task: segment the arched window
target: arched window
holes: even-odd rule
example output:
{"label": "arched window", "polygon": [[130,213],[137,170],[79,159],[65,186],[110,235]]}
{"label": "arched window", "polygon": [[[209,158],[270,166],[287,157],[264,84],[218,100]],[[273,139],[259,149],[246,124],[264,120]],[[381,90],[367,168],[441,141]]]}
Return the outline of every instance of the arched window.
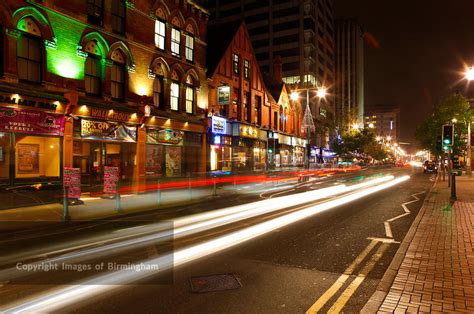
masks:
{"label": "arched window", "polygon": [[194,111],[195,96],[195,92],[194,81],[191,76],[188,76],[186,80],[186,113],[192,114]]}
{"label": "arched window", "polygon": [[92,40],[86,44],[85,50],[88,54],[85,64],[85,89],[86,93],[93,95],[101,95],[102,68],[101,61],[102,53],[96,41]]}
{"label": "arched window", "polygon": [[17,66],[18,76],[20,80],[35,82],[41,82],[42,63],[43,45],[41,38],[42,34],[40,28],[33,18],[29,17],[26,17],[18,22],[18,29],[24,32],[22,35],[17,41]]}
{"label": "arched window", "polygon": [[164,99],[163,94],[164,96],[163,90],[164,92],[163,85],[163,76],[156,74],[155,75],[155,76],[153,84],[153,102],[155,107],[161,109],[163,108],[164,104]]}
{"label": "arched window", "polygon": [[112,53],[111,58],[113,62],[111,69],[111,95],[113,99],[122,100],[124,99],[125,92],[126,70],[125,72],[126,61],[125,56],[120,49],[117,49]]}
{"label": "arched window", "polygon": [[181,34],[180,30],[177,29],[173,27],[172,29],[171,27],[171,51],[173,55],[178,56],[180,55],[180,50]]}
{"label": "arched window", "polygon": [[170,89],[170,104],[171,110],[178,111],[179,111],[179,83],[175,81],[174,80],[171,84]]}

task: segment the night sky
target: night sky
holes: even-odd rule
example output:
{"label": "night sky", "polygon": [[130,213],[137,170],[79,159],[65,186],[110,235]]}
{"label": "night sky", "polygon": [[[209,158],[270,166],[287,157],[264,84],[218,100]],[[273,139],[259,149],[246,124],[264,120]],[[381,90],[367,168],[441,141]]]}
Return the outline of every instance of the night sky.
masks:
{"label": "night sky", "polygon": [[373,35],[380,45],[378,49],[365,45],[365,104],[399,104],[401,109],[401,141],[414,143],[414,129],[430,113],[441,98],[453,91],[468,92],[462,74],[465,64],[474,65],[474,1],[470,0],[443,1],[437,0],[398,0],[394,1],[374,0],[334,0],[335,18],[356,18],[362,26],[364,31]]}

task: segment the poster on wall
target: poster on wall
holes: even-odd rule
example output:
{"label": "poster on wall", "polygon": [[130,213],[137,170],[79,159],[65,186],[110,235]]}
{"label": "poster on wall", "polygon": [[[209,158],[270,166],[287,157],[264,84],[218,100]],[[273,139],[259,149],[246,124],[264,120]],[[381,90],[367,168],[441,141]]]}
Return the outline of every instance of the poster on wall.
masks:
{"label": "poster on wall", "polygon": [[17,149],[18,163],[18,174],[39,174],[39,144],[18,144],[16,148]]}
{"label": "poster on wall", "polygon": [[162,168],[163,145],[146,145],[147,154],[146,155],[146,173],[151,175],[154,174],[160,175],[163,173]]}
{"label": "poster on wall", "polygon": [[229,105],[230,103],[230,86],[219,86],[218,89],[218,104],[221,105]]}
{"label": "poster on wall", "polygon": [[64,170],[64,186],[68,188],[68,197],[70,198],[79,199],[81,195],[81,179],[80,168],[75,168],[65,167]]}
{"label": "poster on wall", "polygon": [[117,188],[119,177],[119,167],[115,167],[105,166],[104,169],[104,193],[111,194],[116,194],[118,191],[118,186]]}
{"label": "poster on wall", "polygon": [[184,132],[182,131],[171,129],[147,129],[147,144],[165,144],[182,145],[183,143]]}
{"label": "poster on wall", "polygon": [[166,170],[166,176],[169,177],[176,176],[180,176],[181,174],[181,148],[179,147],[166,146],[165,154]]}

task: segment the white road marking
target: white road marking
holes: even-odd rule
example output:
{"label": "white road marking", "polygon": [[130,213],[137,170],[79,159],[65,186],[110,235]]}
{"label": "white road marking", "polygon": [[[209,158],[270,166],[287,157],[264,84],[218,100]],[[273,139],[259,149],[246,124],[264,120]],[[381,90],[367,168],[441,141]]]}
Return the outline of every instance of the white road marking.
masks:
{"label": "white road marking", "polygon": [[396,220],[411,214],[411,212],[408,208],[407,205],[417,202],[421,199],[416,196],[422,194],[426,192],[424,191],[410,195],[415,199],[402,204],[401,207],[404,209],[405,213],[389,219],[385,221],[384,220],[384,225],[386,236],[389,238],[393,238],[393,234],[391,229],[390,222],[392,222]]}

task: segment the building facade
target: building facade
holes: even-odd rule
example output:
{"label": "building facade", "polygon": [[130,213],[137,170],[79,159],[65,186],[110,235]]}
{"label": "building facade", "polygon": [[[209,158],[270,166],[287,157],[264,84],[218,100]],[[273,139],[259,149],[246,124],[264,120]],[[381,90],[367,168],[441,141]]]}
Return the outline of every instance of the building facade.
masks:
{"label": "building facade", "polygon": [[[291,105],[285,85],[280,81],[278,87],[266,84],[254,54],[249,34],[244,23],[237,22],[224,27],[213,27],[209,28],[208,54],[209,122],[209,171],[258,171],[267,169],[268,165],[289,166],[302,165],[302,160],[305,142],[297,138],[299,131],[300,115]],[[270,89],[279,89],[277,97],[272,96]],[[281,145],[275,146],[280,138]]]}
{"label": "building facade", "polygon": [[355,20],[335,20],[335,27],[336,58],[335,63],[336,75],[335,94],[335,102],[336,124],[343,130],[348,130],[357,124],[360,127],[364,120],[364,43],[362,30]]}
{"label": "building facade", "polygon": [[157,178],[179,176],[187,173],[205,171],[205,155],[202,148],[206,146],[206,131],[207,87],[205,71],[206,35],[208,12],[192,1],[139,1],[129,2],[121,0],[77,1],[29,1],[7,0],[0,3],[1,50],[0,99],[0,184],[7,186],[26,184],[62,183],[64,172],[71,168],[78,169],[83,190],[92,193],[104,193],[107,189],[104,179],[110,172],[115,173],[121,184],[140,190],[145,188],[147,182],[155,182]]}
{"label": "building facade", "polygon": [[[258,1],[230,0],[202,0],[201,2],[211,14],[209,26],[224,27],[228,24],[237,21],[244,20],[249,31],[257,60],[263,72],[274,76],[273,62],[277,57],[281,57],[282,67],[282,79],[291,90],[311,88],[309,100],[311,110],[319,128],[314,140],[318,146],[327,146],[329,129],[334,123],[334,84],[335,80],[334,67],[334,40],[333,5],[331,0],[302,0],[294,1],[272,0]],[[315,97],[316,89],[322,87],[327,88],[328,96],[321,100]],[[306,93],[301,91],[301,101],[305,103]]]}
{"label": "building facade", "polygon": [[373,129],[374,133],[379,137],[381,141],[387,142],[398,143],[400,138],[400,108],[395,106],[372,105],[374,106],[366,106],[365,108],[364,127],[368,128]]}

